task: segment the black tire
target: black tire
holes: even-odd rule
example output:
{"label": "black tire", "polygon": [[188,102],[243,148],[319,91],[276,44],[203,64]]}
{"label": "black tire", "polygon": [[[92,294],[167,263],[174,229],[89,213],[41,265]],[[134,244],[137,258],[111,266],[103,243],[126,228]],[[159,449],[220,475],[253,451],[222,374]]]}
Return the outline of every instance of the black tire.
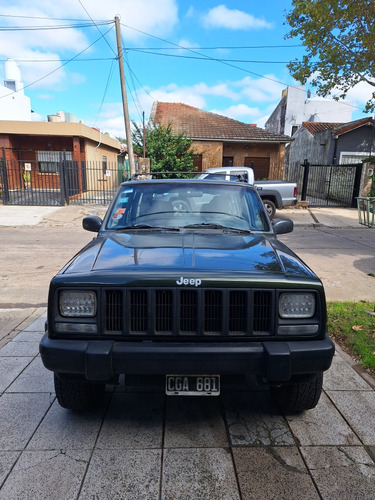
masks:
{"label": "black tire", "polygon": [[75,410],[86,410],[92,408],[98,404],[103,398],[105,388],[105,384],[98,384],[79,379],[70,379],[60,378],[55,372],[54,377],[54,385],[57,399],[59,403],[63,408]]}
{"label": "black tire", "polygon": [[276,207],[274,203],[270,200],[266,199],[263,200],[263,204],[267,212],[270,219],[272,219],[274,216],[276,212]]}
{"label": "black tire", "polygon": [[285,413],[297,413],[314,408],[317,404],[321,396],[323,380],[323,373],[319,372],[316,377],[310,380],[301,382],[292,382],[281,386],[271,387],[271,392],[280,409]]}

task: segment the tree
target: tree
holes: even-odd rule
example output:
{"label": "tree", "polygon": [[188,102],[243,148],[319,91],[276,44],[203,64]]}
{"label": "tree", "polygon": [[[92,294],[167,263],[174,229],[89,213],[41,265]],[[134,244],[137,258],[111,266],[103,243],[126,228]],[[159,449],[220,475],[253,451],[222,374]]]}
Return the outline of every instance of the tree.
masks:
{"label": "tree", "polygon": [[[293,9],[286,15],[286,19],[291,28],[285,38],[289,39],[299,37],[306,49],[306,53],[301,60],[296,59],[290,62],[287,66],[292,76],[303,85],[312,76],[311,84],[317,89],[317,94],[324,97],[335,91],[340,93],[333,96],[336,100],[345,98],[349,90],[361,81],[375,87],[375,0],[292,0]],[[373,111],[375,107],[375,88],[372,97],[366,103],[365,111]]]}
{"label": "tree", "polygon": [[[146,157],[151,159],[151,172],[174,172],[173,177],[186,177],[182,172],[190,172],[194,171],[193,159],[195,154],[191,148],[192,140],[186,137],[182,134],[173,135],[171,123],[167,127],[152,123],[145,130]],[[137,124],[133,122],[133,148],[135,153],[139,156],[143,156],[143,131]],[[163,177],[172,177],[164,174]]]}

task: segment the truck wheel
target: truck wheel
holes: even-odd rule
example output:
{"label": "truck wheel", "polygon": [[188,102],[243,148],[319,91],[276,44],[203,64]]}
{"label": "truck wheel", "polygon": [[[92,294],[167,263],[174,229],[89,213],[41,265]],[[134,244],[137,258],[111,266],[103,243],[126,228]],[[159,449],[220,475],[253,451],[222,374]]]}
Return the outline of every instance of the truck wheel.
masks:
{"label": "truck wheel", "polygon": [[90,409],[102,400],[104,394],[105,384],[98,384],[79,379],[70,379],[60,378],[58,374],[54,373],[54,385],[57,399],[59,403],[63,408],[75,410],[83,410]]}
{"label": "truck wheel", "polygon": [[267,212],[270,219],[271,219],[274,217],[276,210],[275,204],[270,200],[266,199],[264,199],[263,201],[262,199],[265,208]]}
{"label": "truck wheel", "polygon": [[297,413],[314,408],[317,404],[321,396],[323,379],[323,373],[321,372],[312,380],[301,382],[291,382],[291,383],[276,387],[271,387],[271,392],[277,404],[284,413]]}

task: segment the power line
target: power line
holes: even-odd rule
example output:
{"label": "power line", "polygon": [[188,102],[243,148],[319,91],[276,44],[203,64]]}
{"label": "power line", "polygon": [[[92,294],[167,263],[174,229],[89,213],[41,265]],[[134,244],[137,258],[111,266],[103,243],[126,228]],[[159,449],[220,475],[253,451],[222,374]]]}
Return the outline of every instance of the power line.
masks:
{"label": "power line", "polygon": [[[143,49],[142,50],[131,48],[128,49],[128,51],[134,51],[142,53],[165,57],[170,57],[186,59],[205,60],[207,61],[207,56],[202,57],[194,56],[187,56],[175,54],[163,54]],[[213,61],[218,62],[225,62],[248,63],[252,63],[273,64],[287,64],[291,61],[273,61],[251,60],[225,59],[220,58],[213,58]]]}
{"label": "power line", "polygon": [[[31,20],[29,19],[34,19],[52,21],[67,21],[82,22],[82,19],[68,18],[58,18],[39,16],[26,16],[18,15],[0,14],[0,19],[1,17],[5,18],[26,19]],[[112,21],[104,20],[98,20],[94,22],[100,23],[105,22],[114,22],[111,20]]]}
{"label": "power line", "polygon": [[[48,73],[42,77],[29,84],[24,86],[22,90],[26,88],[30,87],[41,81],[57,71],[68,64],[74,60],[80,55],[90,48],[95,44],[105,35],[114,28],[114,24],[107,32],[100,37],[80,52],[63,64],[59,66],[52,71]],[[7,97],[18,91],[9,92],[11,93],[1,96],[0,95],[0,99],[3,98]]]}
{"label": "power line", "polygon": [[[97,23],[93,20],[89,13],[82,3],[81,0],[78,0],[79,3],[85,11],[88,16],[90,19],[94,24],[97,29],[102,36],[102,33],[99,28]],[[114,49],[112,48],[107,39],[103,36],[104,39],[107,44],[114,54],[116,55],[116,53]]]}
{"label": "power line", "polygon": [[11,32],[24,31],[40,31],[49,30],[72,29],[79,29],[101,25],[107,25],[113,23],[108,21],[106,22],[94,23],[82,22],[79,24],[60,25],[48,26],[40,26],[36,25],[30,26],[24,26],[20,27],[12,26],[0,27],[0,31],[4,32],[13,31]]}
{"label": "power line", "polygon": [[[281,48],[285,49],[290,48],[302,47],[304,45],[298,44],[291,44],[287,45],[266,45],[244,46],[221,46],[201,47],[197,47],[197,49],[202,50],[226,50],[247,49],[254,49],[277,48]],[[152,50],[188,50],[193,47],[176,46],[178,47],[152,47]],[[136,47],[131,50],[145,50],[144,47]]]}
{"label": "power line", "polygon": [[113,71],[113,65],[115,61],[115,59],[112,59],[112,61],[107,79],[107,80],[103,95],[99,109],[95,118],[93,126],[95,126],[101,112],[102,107],[108,90],[110,81],[112,77]]}

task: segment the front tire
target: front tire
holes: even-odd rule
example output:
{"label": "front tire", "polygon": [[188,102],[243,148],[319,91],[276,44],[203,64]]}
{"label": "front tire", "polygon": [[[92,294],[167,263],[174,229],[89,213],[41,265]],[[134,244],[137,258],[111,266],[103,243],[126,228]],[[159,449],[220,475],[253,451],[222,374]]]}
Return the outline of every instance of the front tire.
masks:
{"label": "front tire", "polygon": [[317,404],[321,396],[323,380],[323,373],[319,372],[316,377],[311,380],[298,382],[291,382],[287,384],[275,387],[271,387],[271,392],[280,409],[285,413],[297,413],[314,408]]}
{"label": "front tire", "polygon": [[104,396],[105,384],[98,384],[86,381],[86,380],[74,378],[60,378],[58,374],[54,373],[54,383],[57,400],[63,408],[74,410],[86,410],[92,408],[98,404]]}
{"label": "front tire", "polygon": [[271,200],[265,199],[263,200],[262,200],[265,208],[270,219],[272,219],[274,216],[276,212],[276,207],[274,203]]}

